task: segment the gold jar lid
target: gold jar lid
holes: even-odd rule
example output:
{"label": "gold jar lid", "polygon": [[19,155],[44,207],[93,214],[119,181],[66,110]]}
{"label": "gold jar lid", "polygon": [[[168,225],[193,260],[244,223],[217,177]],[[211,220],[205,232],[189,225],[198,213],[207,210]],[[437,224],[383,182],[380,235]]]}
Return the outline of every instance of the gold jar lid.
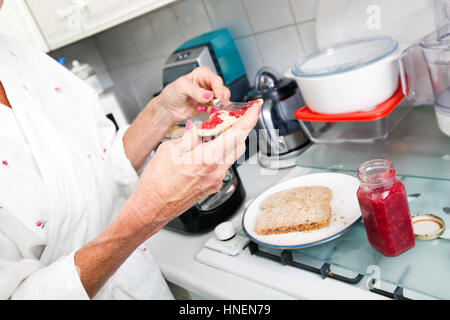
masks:
{"label": "gold jar lid", "polygon": [[438,238],[442,235],[445,230],[445,223],[443,219],[435,215],[431,214],[419,214],[415,215],[411,218],[412,220],[413,229],[416,239],[423,240],[433,240]]}

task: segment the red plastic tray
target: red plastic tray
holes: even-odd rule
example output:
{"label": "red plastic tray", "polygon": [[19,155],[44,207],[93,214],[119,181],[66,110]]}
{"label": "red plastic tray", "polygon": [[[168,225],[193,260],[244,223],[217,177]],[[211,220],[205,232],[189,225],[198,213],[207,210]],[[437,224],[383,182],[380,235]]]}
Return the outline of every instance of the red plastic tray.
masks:
{"label": "red plastic tray", "polygon": [[295,111],[294,114],[298,120],[316,122],[357,122],[372,121],[380,119],[385,117],[390,114],[393,110],[404,97],[401,87],[399,86],[395,93],[386,101],[378,105],[373,109],[369,111],[362,111],[350,113],[336,114],[322,114],[311,111],[307,105]]}

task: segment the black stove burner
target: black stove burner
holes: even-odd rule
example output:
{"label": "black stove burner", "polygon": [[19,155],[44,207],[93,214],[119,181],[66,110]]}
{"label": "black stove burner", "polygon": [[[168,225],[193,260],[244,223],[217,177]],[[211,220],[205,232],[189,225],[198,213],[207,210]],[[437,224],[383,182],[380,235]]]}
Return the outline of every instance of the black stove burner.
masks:
{"label": "black stove burner", "polygon": [[[314,267],[309,265],[294,261],[293,256],[291,251],[287,250],[283,250],[280,255],[280,256],[263,251],[260,250],[258,244],[251,241],[248,246],[251,254],[268,259],[279,262],[284,265],[289,265],[300,269],[309,271],[321,275],[322,279],[330,278],[350,284],[354,285],[359,283],[363,279],[364,275],[360,274],[353,278],[351,278],[339,275],[331,271],[331,266],[329,263],[325,263],[319,268]],[[412,300],[403,296],[403,288],[397,287],[393,293],[379,289],[375,288],[369,289],[370,291],[390,298],[396,300]],[[374,282],[371,284],[375,284]]]}

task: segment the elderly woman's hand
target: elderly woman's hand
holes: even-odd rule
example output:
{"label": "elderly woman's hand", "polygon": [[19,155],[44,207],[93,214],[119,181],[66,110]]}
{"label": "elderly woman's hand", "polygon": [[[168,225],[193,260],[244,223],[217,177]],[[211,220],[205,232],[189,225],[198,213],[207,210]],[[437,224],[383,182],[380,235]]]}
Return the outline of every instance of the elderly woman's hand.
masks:
{"label": "elderly woman's hand", "polygon": [[207,67],[198,67],[190,73],[178,79],[164,88],[158,98],[160,103],[170,114],[174,122],[185,120],[199,115],[197,108],[201,105],[209,104],[215,97],[227,101],[230,97],[230,92],[228,88],[224,86],[222,78],[213,72]]}
{"label": "elderly woman's hand", "polygon": [[248,134],[255,125],[258,118],[259,111],[256,106],[248,110],[235,125],[217,138],[207,143],[202,143],[201,138],[197,136],[196,129],[191,120],[187,122],[184,136],[180,139],[161,144],[154,157],[146,167],[135,190],[122,209],[104,232],[77,251],[74,258],[81,281],[89,297],[93,297],[109,278],[137,247],[171,220],[185,211],[206,196],[220,190],[223,179],[228,169],[245,150],[245,141]]}
{"label": "elderly woman's hand", "polygon": [[[248,110],[244,116],[231,128],[217,138],[206,143],[202,143],[196,132],[196,128],[191,121],[188,122],[184,136],[180,139],[166,142],[160,145],[155,156],[145,170],[133,195],[129,200],[137,210],[134,219],[145,225],[162,226],[175,217],[182,213],[203,198],[220,190],[223,179],[228,169],[245,150],[245,141],[248,134],[255,125],[259,114],[259,108],[255,107]],[[146,212],[152,212],[152,215],[147,215]]]}

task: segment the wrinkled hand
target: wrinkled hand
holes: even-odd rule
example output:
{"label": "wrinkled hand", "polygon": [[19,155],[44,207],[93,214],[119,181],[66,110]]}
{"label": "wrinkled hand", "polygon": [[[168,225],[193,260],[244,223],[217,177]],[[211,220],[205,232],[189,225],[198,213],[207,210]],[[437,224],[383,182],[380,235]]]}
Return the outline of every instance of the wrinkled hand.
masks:
{"label": "wrinkled hand", "polygon": [[165,87],[159,96],[161,105],[170,113],[173,122],[182,121],[200,115],[200,112],[196,109],[202,105],[206,105],[211,102],[214,98],[218,98],[224,101],[228,101],[230,97],[230,92],[228,88],[224,86],[222,78],[213,72],[207,67],[203,66],[197,68],[190,73],[177,79],[177,80]]}
{"label": "wrinkled hand", "polygon": [[184,136],[177,140],[168,141],[161,144],[154,157],[146,168],[132,197],[133,205],[138,208],[139,216],[134,218],[139,220],[141,224],[156,224],[163,225],[189,208],[203,198],[220,190],[223,179],[228,169],[245,151],[245,141],[250,131],[255,125],[258,118],[259,111],[257,107],[253,107],[231,128],[215,139],[202,144],[201,138],[197,136],[195,124],[188,120]]}

